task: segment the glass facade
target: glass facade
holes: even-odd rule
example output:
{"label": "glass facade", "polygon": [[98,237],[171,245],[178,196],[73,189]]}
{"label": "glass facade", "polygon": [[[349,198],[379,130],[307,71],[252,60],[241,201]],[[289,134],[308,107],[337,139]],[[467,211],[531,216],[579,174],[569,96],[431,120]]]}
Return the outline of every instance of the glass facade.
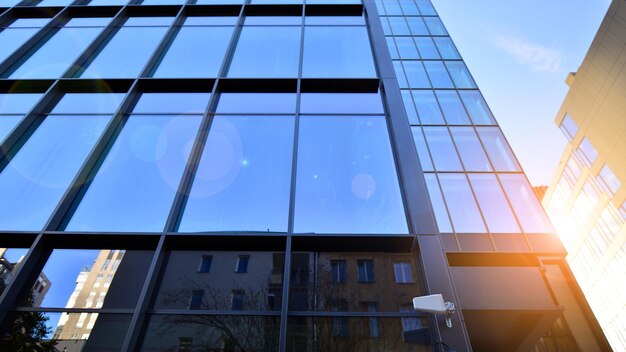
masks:
{"label": "glass facade", "polygon": [[[7,270],[0,272],[0,318],[10,330],[1,333],[0,350],[10,350],[24,333],[37,335],[31,346],[53,344],[59,351],[321,351],[370,350],[427,351],[440,348],[442,335],[435,319],[412,310],[411,298],[429,293],[430,270],[450,272],[445,256],[425,264],[418,249],[422,236],[448,236],[431,253],[471,251],[464,241],[481,235],[491,246],[474,251],[506,252],[498,243],[504,235],[530,243],[532,237],[553,232],[520,167],[434,8],[427,0],[376,1],[336,0],[27,0],[0,8],[0,105],[0,247]],[[616,186],[607,172],[600,173],[608,188]],[[466,331],[451,330],[459,338],[468,340]],[[25,321],[38,322],[37,327],[17,327]]]}

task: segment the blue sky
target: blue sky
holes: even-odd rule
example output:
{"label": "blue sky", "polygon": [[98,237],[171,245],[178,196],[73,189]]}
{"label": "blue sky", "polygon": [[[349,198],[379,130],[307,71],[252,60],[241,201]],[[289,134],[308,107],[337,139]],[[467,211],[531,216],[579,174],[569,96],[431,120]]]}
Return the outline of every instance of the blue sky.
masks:
{"label": "blue sky", "polygon": [[589,47],[610,4],[610,0],[528,0],[524,1],[480,0],[431,0],[453,39],[533,185],[549,184],[567,141],[553,122],[568,89],[564,81],[568,72],[577,70]]}

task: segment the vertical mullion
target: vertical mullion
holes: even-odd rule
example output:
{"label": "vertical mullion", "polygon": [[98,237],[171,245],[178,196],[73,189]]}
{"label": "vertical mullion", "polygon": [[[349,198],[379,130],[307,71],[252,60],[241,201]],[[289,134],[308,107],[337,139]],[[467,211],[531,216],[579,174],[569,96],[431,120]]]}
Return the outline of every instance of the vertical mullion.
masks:
{"label": "vertical mullion", "polygon": [[164,232],[176,232],[187,198],[192,186],[194,178],[198,168],[204,147],[208,138],[208,134],[213,121],[214,112],[218,101],[220,78],[225,77],[229,67],[229,63],[233,55],[243,26],[245,6],[245,3],[241,8],[239,15],[238,21],[231,36],[229,45],[219,70],[218,77],[215,81],[212,89],[211,96],[197,134],[188,160],[186,165],[167,219]]}

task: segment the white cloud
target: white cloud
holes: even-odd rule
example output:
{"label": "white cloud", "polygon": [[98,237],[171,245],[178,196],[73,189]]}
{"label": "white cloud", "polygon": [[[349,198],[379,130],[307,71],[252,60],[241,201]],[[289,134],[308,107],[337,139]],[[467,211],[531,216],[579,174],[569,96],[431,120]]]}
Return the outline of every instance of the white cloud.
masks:
{"label": "white cloud", "polygon": [[550,48],[537,43],[532,42],[516,36],[510,35],[497,35],[494,39],[494,44],[499,48],[503,50],[508,54],[515,58],[519,63],[530,66],[533,69],[539,71],[557,71],[561,69],[561,65],[563,54],[560,50],[554,48]]}

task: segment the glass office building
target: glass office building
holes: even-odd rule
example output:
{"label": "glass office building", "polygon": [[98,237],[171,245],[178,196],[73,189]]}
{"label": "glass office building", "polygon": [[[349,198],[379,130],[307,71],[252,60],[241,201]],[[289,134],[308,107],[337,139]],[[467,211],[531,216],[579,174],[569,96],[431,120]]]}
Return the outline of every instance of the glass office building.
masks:
{"label": "glass office building", "polygon": [[626,25],[618,19],[626,17],[626,6],[623,2],[613,1],[578,71],[569,75],[567,81],[570,89],[555,120],[568,141],[543,203],[568,252],[567,259],[586,297],[614,350],[626,350],[626,297],[622,294],[626,288],[626,186],[626,164],[624,160],[626,149],[624,112],[626,108],[626,65],[619,54],[626,48]]}
{"label": "glass office building", "polygon": [[[24,255],[20,270],[1,280],[0,321],[3,349],[44,347],[65,351],[555,351],[602,351],[608,346],[564,260],[565,252],[474,81],[429,0],[248,0],[3,0],[0,21],[0,243],[7,256]],[[441,316],[413,311],[412,297],[437,293],[456,305],[450,328]],[[33,287],[42,273],[52,283],[42,301],[33,304]]]}

